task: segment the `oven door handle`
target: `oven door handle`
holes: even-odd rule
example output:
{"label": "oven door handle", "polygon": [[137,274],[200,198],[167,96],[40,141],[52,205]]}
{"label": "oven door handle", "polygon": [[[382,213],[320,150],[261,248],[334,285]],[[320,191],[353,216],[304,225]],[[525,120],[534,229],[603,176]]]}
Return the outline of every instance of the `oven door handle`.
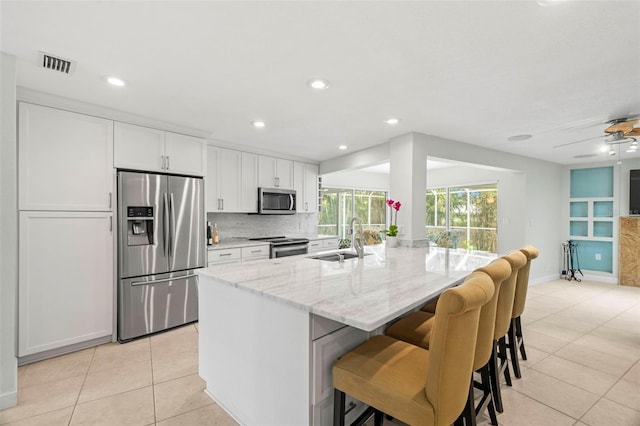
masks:
{"label": "oven door handle", "polygon": [[308,249],[308,244],[295,244],[297,245],[292,245],[281,247],[274,247],[273,250],[275,252],[280,252],[295,251],[305,248],[303,249]]}

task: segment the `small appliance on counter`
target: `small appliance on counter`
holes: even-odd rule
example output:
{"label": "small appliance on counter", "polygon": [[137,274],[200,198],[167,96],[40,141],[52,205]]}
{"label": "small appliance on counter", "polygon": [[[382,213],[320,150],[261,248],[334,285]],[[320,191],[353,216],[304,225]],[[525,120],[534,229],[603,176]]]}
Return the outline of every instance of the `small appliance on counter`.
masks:
{"label": "small appliance on counter", "polygon": [[198,320],[198,302],[197,275],[194,270],[205,266],[206,258],[205,236],[202,231],[205,225],[203,179],[190,177],[123,171],[118,171],[118,311],[117,316],[118,340],[122,342]]}
{"label": "small appliance on counter", "polygon": [[307,254],[308,250],[309,240],[306,238],[288,238],[284,236],[279,236],[275,237],[249,238],[253,241],[265,241],[270,243],[270,258],[277,258],[303,254]]}

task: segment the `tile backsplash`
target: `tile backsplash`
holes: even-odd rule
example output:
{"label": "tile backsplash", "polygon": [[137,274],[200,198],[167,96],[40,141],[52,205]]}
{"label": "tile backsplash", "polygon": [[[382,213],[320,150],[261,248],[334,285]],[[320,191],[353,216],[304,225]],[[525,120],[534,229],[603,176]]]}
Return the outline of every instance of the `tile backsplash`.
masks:
{"label": "tile backsplash", "polygon": [[234,213],[207,213],[207,221],[217,224],[219,238],[221,240],[229,238],[253,238],[275,236],[305,236],[312,237],[317,235],[318,218],[316,213],[309,214],[279,215],[265,215]]}

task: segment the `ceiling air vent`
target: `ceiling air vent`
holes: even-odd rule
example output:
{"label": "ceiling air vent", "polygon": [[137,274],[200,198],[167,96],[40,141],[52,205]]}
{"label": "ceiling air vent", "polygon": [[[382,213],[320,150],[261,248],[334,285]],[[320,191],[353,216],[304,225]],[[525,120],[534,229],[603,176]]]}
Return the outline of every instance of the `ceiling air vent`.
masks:
{"label": "ceiling air vent", "polygon": [[70,75],[75,71],[76,63],[77,62],[55,56],[44,52],[39,52],[38,59],[38,65],[44,68]]}

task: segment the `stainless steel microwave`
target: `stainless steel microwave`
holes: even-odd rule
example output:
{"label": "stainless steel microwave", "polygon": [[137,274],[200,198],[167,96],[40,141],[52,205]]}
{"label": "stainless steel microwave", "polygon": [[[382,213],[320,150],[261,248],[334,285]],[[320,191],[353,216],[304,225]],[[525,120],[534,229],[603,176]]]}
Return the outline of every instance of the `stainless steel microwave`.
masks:
{"label": "stainless steel microwave", "polygon": [[296,191],[292,190],[272,188],[258,188],[258,214],[296,214]]}

